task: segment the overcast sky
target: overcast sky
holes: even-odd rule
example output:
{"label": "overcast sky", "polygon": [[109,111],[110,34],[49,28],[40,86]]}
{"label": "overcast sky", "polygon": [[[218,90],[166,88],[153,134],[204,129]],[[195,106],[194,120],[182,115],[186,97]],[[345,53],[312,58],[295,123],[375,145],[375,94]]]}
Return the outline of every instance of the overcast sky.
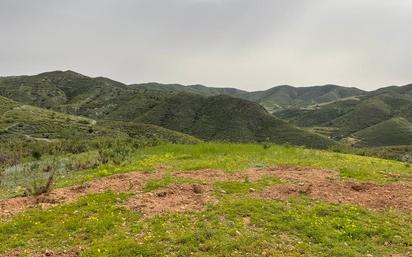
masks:
{"label": "overcast sky", "polygon": [[228,86],[251,90],[265,89],[276,85],[287,84],[297,86],[319,85],[331,83],[347,86],[355,86],[369,90],[384,86],[412,83],[412,0],[0,0],[0,75],[36,74],[44,71],[69,69],[91,76],[105,76],[126,83],[137,83],[153,81],[166,83],[203,84],[211,86]]}

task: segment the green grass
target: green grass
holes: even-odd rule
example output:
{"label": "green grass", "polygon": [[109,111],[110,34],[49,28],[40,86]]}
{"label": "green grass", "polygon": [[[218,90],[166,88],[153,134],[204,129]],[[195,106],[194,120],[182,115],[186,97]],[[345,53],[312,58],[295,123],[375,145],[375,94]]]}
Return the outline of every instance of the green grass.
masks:
{"label": "green grass", "polygon": [[[219,181],[214,184],[215,195],[219,200],[219,204],[208,206],[206,210],[198,213],[178,213],[145,218],[140,213],[127,210],[121,206],[130,195],[109,192],[87,196],[74,203],[65,204],[46,210],[34,209],[3,220],[0,224],[0,253],[16,250],[30,255],[49,249],[56,251],[76,249],[80,246],[84,249],[82,256],[219,256],[364,256],[371,253],[374,257],[407,252],[412,233],[412,214],[391,210],[374,212],[355,206],[334,204],[309,200],[304,196],[296,197],[287,202],[264,200],[251,197],[248,193],[251,187],[257,191],[282,182],[274,177],[265,177],[257,181]],[[170,175],[175,171],[187,171],[195,169],[219,169],[229,172],[235,172],[250,167],[262,167],[281,164],[309,166],[338,170],[343,178],[384,182],[405,179],[384,175],[388,173],[409,175],[412,169],[403,163],[366,157],[306,149],[288,146],[273,146],[267,149],[260,145],[207,143],[195,145],[164,145],[138,150],[134,155],[131,162],[119,166],[107,165],[86,172],[70,173],[58,180],[57,187],[77,184],[100,177],[136,170],[151,172],[159,166],[166,168],[168,173],[161,178],[147,181],[143,191],[149,191],[175,184],[202,182],[184,178],[176,178]]]}
{"label": "green grass", "polygon": [[145,256],[312,256],[365,256],[369,254],[376,256],[388,256],[392,253],[404,253],[408,250],[407,245],[412,239],[412,215],[393,212],[384,212],[376,213],[367,211],[361,208],[310,201],[305,198],[296,198],[288,202],[269,201],[231,194],[222,196],[218,205],[210,206],[203,212],[193,213],[168,214],[145,219],[138,213],[127,210],[121,207],[128,195],[107,192],[88,196],[74,203],[63,205],[46,210],[34,209],[18,215],[0,224],[0,254],[12,250],[39,252],[49,249],[57,251],[68,250],[82,246],[84,250],[80,256],[120,256],[124,257]]}
{"label": "green grass", "polygon": [[[338,171],[342,178],[385,183],[403,180],[411,180],[412,167],[405,163],[394,161],[362,156],[301,148],[297,147],[274,145],[266,149],[260,145],[244,144],[205,143],[194,145],[162,145],[139,150],[131,157],[132,161],[119,166],[106,165],[93,170],[69,174],[58,182],[59,187],[82,183],[89,180],[114,174],[135,171],[151,172],[160,166],[164,166],[170,171],[186,171],[204,169],[217,169],[229,172],[234,172],[249,168],[279,165],[308,166]],[[401,176],[392,176],[388,174],[397,174]]]}
{"label": "green grass", "polygon": [[[103,256],[235,256],[364,256],[370,254],[376,257],[407,252],[412,233],[412,217],[410,213],[393,210],[375,212],[359,207],[311,200],[304,196],[295,197],[286,202],[258,199],[249,194],[250,188],[259,191],[269,186],[281,183],[278,178],[265,177],[257,181],[219,181],[214,183],[214,196],[219,199],[218,205],[210,205],[200,212],[174,213],[145,218],[139,213],[121,207],[131,195],[108,192],[86,196],[75,202],[61,205],[45,210],[33,209],[2,220],[0,224],[0,254],[10,251],[26,252],[28,256],[49,249],[59,251],[83,248],[80,257]],[[85,172],[75,173],[58,181],[58,186],[76,184],[99,177],[136,170],[151,172],[160,165],[168,171],[163,177],[147,181],[144,187],[145,192],[172,185],[186,183],[202,183],[191,179],[171,177],[172,172],[208,168],[234,172],[250,167],[261,167],[279,164],[310,166],[339,170],[342,177],[381,182],[387,182],[403,178],[386,177],[384,173],[410,174],[411,168],[400,162],[286,146],[273,146],[267,149],[259,145],[210,143],[194,145],[164,145],[138,150],[130,162],[119,166],[107,165]]]}
{"label": "green grass", "polygon": [[214,184],[215,189],[220,193],[224,192],[226,194],[231,194],[246,193],[250,191],[260,191],[269,186],[270,186],[282,183],[281,182],[278,178],[268,176],[256,181],[252,182],[248,181],[219,181]]}
{"label": "green grass", "polygon": [[190,183],[198,183],[199,181],[189,178],[175,177],[168,174],[159,179],[155,179],[149,180],[145,183],[143,190],[147,192],[173,185],[179,184]]}

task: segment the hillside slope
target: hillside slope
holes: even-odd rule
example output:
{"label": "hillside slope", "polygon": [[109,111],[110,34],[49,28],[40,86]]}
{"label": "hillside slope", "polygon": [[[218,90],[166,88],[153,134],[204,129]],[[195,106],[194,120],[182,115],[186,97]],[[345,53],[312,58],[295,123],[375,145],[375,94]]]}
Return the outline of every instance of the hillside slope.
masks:
{"label": "hillside slope", "polygon": [[106,137],[156,137],[160,140],[164,140],[167,142],[198,142],[198,140],[190,136],[153,125],[132,123],[133,122],[105,121],[98,121],[88,118],[61,113],[19,103],[0,96],[0,113],[1,117],[0,126],[0,138],[10,138],[25,137],[29,139],[33,139],[49,141],[56,139],[78,139]]}
{"label": "hillside slope", "polygon": [[137,147],[148,145],[155,145],[159,143],[199,143],[201,141],[191,136],[178,132],[152,125],[129,122],[95,120],[88,118],[61,113],[41,108],[19,103],[0,96],[0,167],[3,165],[12,165],[20,162],[24,158],[30,157],[33,152],[58,155],[58,154],[86,152],[95,149],[99,149],[113,146],[113,144],[122,144],[123,148],[127,148],[127,144]]}
{"label": "hillside slope", "polygon": [[359,145],[375,146],[377,147],[381,146],[402,145],[412,145],[412,123],[407,120],[403,118],[396,117],[382,122],[375,125],[359,131],[353,134],[357,138],[360,140]]}
{"label": "hillside slope", "polygon": [[327,139],[317,135],[296,128],[272,116],[263,108],[258,104],[237,98],[222,95],[209,97],[195,96],[182,93],[168,99],[161,104],[155,107],[136,120],[136,121],[153,124],[190,134],[202,139],[211,140],[220,140],[245,142],[264,141],[268,141],[278,143],[289,143],[297,145],[301,145],[324,148],[333,145],[333,141]]}
{"label": "hillside slope", "polygon": [[130,120],[136,117],[164,99],[165,96],[158,91],[152,91],[141,89],[134,89],[121,83],[105,78],[92,78],[70,71],[54,71],[32,76],[24,76],[0,78],[0,95],[4,96],[23,103],[67,113],[101,119]]}
{"label": "hillside slope", "polygon": [[409,140],[402,142],[404,140],[395,140],[392,136],[404,134],[405,123],[398,121],[412,122],[412,94],[411,85],[401,87],[392,87],[380,89],[369,93],[356,100],[341,101],[319,106],[312,109],[303,109],[287,110],[276,113],[275,115],[283,119],[290,121],[295,124],[302,127],[327,127],[334,131],[332,136],[336,139],[350,138],[352,137],[356,138],[360,135],[367,138],[369,137],[365,135],[375,131],[374,133],[383,132],[379,135],[383,140],[377,139],[375,143],[371,140],[363,140],[362,146],[379,146],[403,144],[409,144]]}
{"label": "hillside slope", "polygon": [[[225,140],[246,142],[259,141],[269,141],[281,143],[288,143],[313,147],[329,147],[333,142],[320,136],[297,129],[271,116],[260,106],[256,103],[227,96],[220,96],[204,97],[199,94],[171,92],[163,90],[151,90],[134,86],[129,86],[104,78],[90,78],[70,71],[62,72],[58,71],[40,74],[35,76],[11,77],[0,79],[0,94],[9,96],[13,99],[23,100],[25,104],[31,104],[71,114],[84,116],[93,119],[108,119],[128,122],[133,121],[153,124],[192,135],[209,140]],[[209,90],[209,94],[214,94],[218,92],[199,86],[192,86],[193,89],[205,91]],[[234,91],[241,94],[241,91],[229,89],[221,89],[221,93]]]}

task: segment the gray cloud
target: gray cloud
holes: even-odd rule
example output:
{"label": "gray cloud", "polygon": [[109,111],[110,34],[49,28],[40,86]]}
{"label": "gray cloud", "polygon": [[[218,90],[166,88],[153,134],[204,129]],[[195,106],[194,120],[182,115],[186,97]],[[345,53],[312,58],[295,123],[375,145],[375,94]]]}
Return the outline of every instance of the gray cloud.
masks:
{"label": "gray cloud", "polygon": [[400,85],[412,82],[408,60],[412,59],[412,35],[409,28],[412,23],[412,1],[406,0],[185,0],[1,0],[0,5],[0,75],[32,74],[55,69],[70,69],[92,76],[104,75],[127,83],[154,81],[169,83],[175,82],[187,84],[200,83],[215,86],[230,86],[251,90],[263,89],[280,84],[289,84],[299,86],[332,83],[369,89],[396,84]]}

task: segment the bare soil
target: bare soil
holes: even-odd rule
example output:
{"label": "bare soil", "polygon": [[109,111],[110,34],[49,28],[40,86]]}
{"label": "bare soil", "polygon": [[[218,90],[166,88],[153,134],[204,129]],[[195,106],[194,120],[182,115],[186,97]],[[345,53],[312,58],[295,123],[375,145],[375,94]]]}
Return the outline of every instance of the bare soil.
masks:
{"label": "bare soil", "polygon": [[11,251],[4,254],[0,254],[0,257],[13,257],[26,256],[28,255],[34,257],[77,257],[81,254],[81,250],[60,251],[47,250],[43,252],[40,253],[24,252],[17,250],[13,250],[15,251]]}
{"label": "bare soil", "polygon": [[82,196],[93,193],[97,193],[106,191],[123,192],[137,192],[141,190],[146,180],[154,178],[159,178],[162,176],[162,172],[149,173],[136,172],[114,175],[112,176],[85,183],[84,185],[52,190],[51,192],[37,196],[22,197],[18,197],[1,201],[0,202],[0,215],[6,215],[15,214],[30,208],[40,207],[45,208],[51,207],[64,202],[71,202]]}
{"label": "bare soil", "polygon": [[337,179],[335,174],[327,171],[315,170],[298,170],[288,169],[286,170],[277,170],[274,175],[288,180],[289,184],[274,186],[266,189],[262,192],[258,193],[261,197],[272,199],[285,200],[292,196],[296,196],[301,194],[305,194],[314,199],[324,200],[329,202],[338,203],[354,204],[363,206],[373,210],[381,210],[389,208],[401,209],[405,211],[412,212],[412,183],[393,183],[381,185],[370,183],[364,183],[348,181],[342,181]]}
{"label": "bare soil", "polygon": [[102,192],[110,190],[116,192],[130,192],[136,194],[125,204],[129,208],[141,211],[147,216],[159,213],[190,211],[202,210],[205,205],[218,201],[211,194],[214,181],[256,181],[267,176],[278,177],[287,183],[270,187],[261,192],[252,192],[252,194],[269,199],[285,200],[292,196],[304,194],[312,198],[337,203],[357,204],[375,210],[380,210],[388,208],[394,208],[412,212],[412,182],[406,182],[381,185],[370,183],[363,183],[339,180],[337,172],[311,168],[304,168],[284,166],[278,166],[270,168],[249,169],[235,173],[229,173],[217,170],[203,170],[172,173],[173,176],[190,178],[202,181],[202,185],[177,185],[151,192],[141,192],[146,180],[161,178],[164,174],[164,170],[160,169],[153,173],[135,172],[110,176],[77,186],[53,190],[49,193],[38,196],[20,197],[0,201],[0,216],[16,214],[29,208],[37,207],[46,208],[62,203],[73,201],[84,195]]}
{"label": "bare soil", "polygon": [[211,194],[212,190],[210,186],[202,185],[194,185],[184,184],[182,185],[176,185],[161,189],[156,190],[153,192],[149,192],[135,195],[134,197],[130,198],[126,205],[129,208],[141,212],[146,216],[152,216],[156,214],[175,212],[198,211],[202,210],[207,204],[213,203],[217,203],[217,200]]}

